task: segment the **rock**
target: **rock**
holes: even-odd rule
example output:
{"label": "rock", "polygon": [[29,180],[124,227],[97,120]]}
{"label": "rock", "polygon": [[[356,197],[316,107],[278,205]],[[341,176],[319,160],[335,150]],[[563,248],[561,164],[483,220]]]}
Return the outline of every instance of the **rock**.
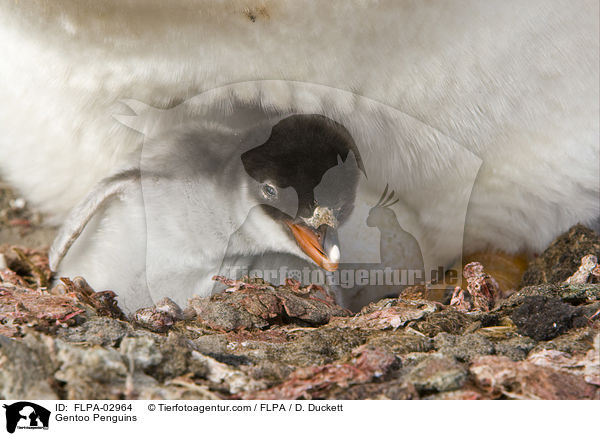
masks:
{"label": "rock", "polygon": [[173,301],[169,297],[164,297],[151,307],[141,308],[136,311],[133,316],[133,320],[137,325],[157,333],[164,333],[171,329],[177,321],[183,320],[186,316],[181,308]]}
{"label": "rock", "polygon": [[192,354],[192,359],[206,368],[205,378],[216,384],[224,384],[228,392],[235,394],[242,392],[254,391],[262,389],[267,386],[263,382],[257,381],[252,379],[242,371],[220,362],[212,358],[193,351]]}
{"label": "rock", "polygon": [[591,254],[600,259],[600,235],[587,227],[580,225],[576,225],[560,236],[544,251],[542,255],[534,259],[530,264],[523,276],[520,287],[549,283],[554,284],[563,282],[578,270],[582,257]]}
{"label": "rock", "polygon": [[176,321],[184,319],[184,312],[174,301],[167,297],[165,297],[160,300],[154,305],[156,310],[167,314],[174,320]]}
{"label": "rock", "polygon": [[90,398],[121,399],[123,392],[127,391],[126,383],[129,373],[126,361],[117,349],[97,346],[82,348],[56,339],[55,344],[57,351],[55,358],[58,364],[58,368],[53,377],[64,385],[64,395],[67,400],[81,400]]}
{"label": "rock", "polygon": [[97,292],[94,291],[84,278],[80,277],[76,277],[71,280],[65,277],[61,277],[61,284],[52,289],[53,293],[57,293],[60,286],[61,293],[66,294],[71,296],[92,310],[96,314],[100,316],[106,316],[118,319],[125,320],[126,318],[124,314],[118,305],[117,300],[117,296],[115,292],[108,290]]}
{"label": "rock", "polygon": [[221,330],[226,331],[246,329],[263,329],[269,326],[268,321],[228,302],[215,300],[211,298],[197,298],[195,297],[190,300],[190,306],[195,312],[198,318],[203,321],[209,326]]}
{"label": "rock", "polygon": [[453,358],[440,355],[432,355],[425,359],[414,368],[405,379],[415,386],[416,390],[421,394],[425,394],[433,392],[442,392],[459,389],[463,386],[467,379],[467,370]]}
{"label": "rock", "polygon": [[150,307],[146,308],[139,308],[133,315],[133,321],[139,326],[147,329],[153,332],[162,333],[166,332],[174,325],[175,321],[169,313],[159,310],[155,307]]}
{"label": "rock", "polygon": [[289,378],[290,375],[296,368],[290,365],[283,364],[279,362],[272,362],[267,360],[265,361],[261,361],[254,365],[246,367],[248,371],[248,375],[254,379],[261,380],[265,383],[267,387],[272,387]]}
{"label": "rock", "polygon": [[425,400],[477,400],[491,399],[478,391],[464,388],[466,389],[455,390],[453,391],[443,392],[430,395],[423,398]]}
{"label": "rock", "polygon": [[567,284],[584,284],[593,281],[599,281],[595,279],[600,278],[600,267],[598,264],[598,260],[596,256],[589,254],[581,258],[581,264],[576,272],[568,278],[564,283]]}
{"label": "rock", "polygon": [[369,345],[380,347],[389,351],[397,355],[402,355],[414,352],[427,352],[433,350],[433,340],[426,336],[420,334],[395,332],[394,334],[388,334],[376,336],[368,340]]}
{"label": "rock", "polygon": [[82,343],[93,345],[110,346],[114,346],[118,345],[123,337],[133,332],[133,328],[125,322],[107,317],[98,317],[89,319],[81,325],[68,329],[62,329],[58,331],[57,337],[67,342]]}
{"label": "rock", "polygon": [[594,340],[594,348],[588,351],[584,360],[585,367],[584,368],[584,378],[587,383],[593,384],[600,387],[600,333],[598,333]]}
{"label": "rock", "polygon": [[282,343],[275,343],[248,341],[235,348],[235,353],[243,353],[255,361],[269,360],[299,367],[329,364],[341,360],[347,359],[353,350],[365,342],[365,333],[350,329],[326,328],[319,330],[301,330],[293,334],[288,342]]}
{"label": "rock", "polygon": [[200,360],[192,358],[192,352],[195,351],[188,340],[176,334],[170,334],[165,340],[163,336],[148,333],[152,338],[162,356],[162,360],[155,365],[145,370],[145,372],[161,382],[166,382],[171,379],[186,375],[190,375],[196,378],[205,378],[207,371],[205,366]]}
{"label": "rock", "polygon": [[366,399],[385,400],[409,400],[420,399],[415,387],[411,384],[400,380],[392,380],[392,381],[376,383],[366,383],[354,385],[345,388],[331,389],[328,396],[337,400],[362,400]]}
{"label": "rock", "polygon": [[461,311],[466,312],[473,310],[487,312],[492,309],[496,301],[501,295],[500,287],[494,278],[484,272],[484,268],[482,264],[478,262],[471,262],[463,267],[463,275],[467,282],[467,290],[463,291],[460,287],[456,287],[452,295],[450,305]]}
{"label": "rock", "polygon": [[[4,244],[0,246],[0,255],[3,261],[0,270],[1,281],[34,289],[48,286],[52,274],[49,267],[48,257],[45,250],[28,248],[16,245]],[[2,232],[2,227],[0,224],[0,235]],[[0,222],[3,220],[0,216]]]}
{"label": "rock", "polygon": [[531,353],[536,353],[542,350],[554,350],[572,354],[582,354],[586,353],[594,347],[594,337],[597,331],[597,330],[590,327],[585,327],[578,329],[574,329],[549,341],[540,342],[532,349]]}
{"label": "rock", "polygon": [[10,324],[14,325],[13,336],[18,336],[22,326],[28,326],[44,332],[55,332],[63,326],[79,324],[86,318],[85,310],[74,298],[59,296],[55,296],[43,291],[31,289],[18,285],[1,282],[0,287],[0,324]]}
{"label": "rock", "polygon": [[50,358],[44,338],[35,334],[31,334],[26,341],[15,340],[0,336],[0,397],[4,399],[45,399],[54,400],[59,399],[57,388],[52,382],[52,376],[55,369]]}
{"label": "rock", "polygon": [[225,334],[209,334],[200,336],[192,341],[195,350],[201,353],[206,355],[210,355],[229,352],[230,348],[228,346],[229,342]]}
{"label": "rock", "polygon": [[178,377],[168,381],[163,384],[158,382],[152,377],[140,372],[135,372],[131,378],[131,389],[128,393],[131,398],[139,399],[160,400],[218,400],[222,398],[210,390],[209,386],[197,384],[193,380],[183,377]]}
{"label": "rock", "polygon": [[522,304],[527,297],[540,296],[551,298],[558,298],[565,302],[573,304],[579,304],[592,302],[600,300],[600,285],[596,284],[545,284],[543,285],[531,286],[524,288],[513,294],[497,308],[501,311],[509,311],[513,308]]}
{"label": "rock", "polygon": [[270,325],[282,323],[299,323],[305,325],[319,325],[326,324],[333,317],[349,316],[350,312],[337,305],[329,295],[320,287],[313,285],[301,287],[299,283],[289,278],[285,286],[275,287],[259,279],[245,280],[232,280],[221,277],[214,278],[232,287],[223,292],[207,298],[201,298],[195,297],[190,300],[190,307],[196,312],[198,319],[206,323],[213,328],[227,331],[245,329],[264,329]]}
{"label": "rock", "polygon": [[337,320],[336,325],[352,328],[369,329],[396,329],[407,324],[408,322],[420,319],[438,310],[438,304],[424,300],[409,300],[385,299],[378,302],[370,304],[354,317],[347,319],[341,319]]}
{"label": "rock", "polygon": [[120,353],[127,357],[132,369],[146,369],[149,367],[157,365],[163,360],[163,356],[159,350],[156,343],[152,338],[145,336],[141,336],[137,337],[127,337],[122,340],[119,349]]}
{"label": "rock", "polygon": [[477,356],[494,354],[495,348],[492,342],[485,337],[477,333],[462,335],[464,336],[453,335],[442,332],[434,337],[434,346],[437,352],[446,356],[451,356],[462,362],[468,362]]}
{"label": "rock", "polygon": [[511,317],[518,329],[519,333],[526,335],[538,341],[551,339],[565,332],[580,322],[582,326],[586,323],[582,316],[581,309],[562,302],[560,299],[542,296],[534,296],[525,298],[522,305],[515,310]]}
{"label": "rock", "polygon": [[207,356],[213,358],[218,361],[225,364],[235,368],[243,366],[248,366],[253,364],[253,361],[246,356],[233,354],[229,353],[208,353]]}
{"label": "rock", "polygon": [[495,350],[497,355],[505,356],[514,361],[524,360],[530,351],[535,347],[536,343],[533,339],[525,336],[518,336],[496,343],[495,346]]}
{"label": "rock", "polygon": [[515,362],[504,356],[483,356],[476,359],[470,367],[470,371],[478,386],[492,395],[516,399],[545,399],[549,400],[586,399],[594,399],[597,394],[597,387],[586,382],[585,377],[535,364],[527,361]]}
{"label": "rock", "polygon": [[419,320],[414,323],[411,323],[411,327],[420,332],[430,337],[433,337],[441,332],[445,332],[453,334],[461,334],[474,320],[472,317],[457,310],[452,308],[445,308],[442,311],[430,314],[423,320]]}
{"label": "rock", "polygon": [[600,333],[596,338],[596,346],[585,354],[578,354],[574,355],[554,350],[543,350],[530,354],[527,360],[533,364],[571,373],[572,374],[584,376],[584,380],[588,383],[600,386],[600,355],[599,351]]}
{"label": "rock", "polygon": [[301,368],[293,372],[285,382],[272,388],[243,395],[244,399],[307,399],[326,398],[326,392],[331,389],[342,388],[359,383],[369,382],[386,374],[397,362],[394,355],[376,347],[362,346],[355,350],[356,357],[351,362]]}
{"label": "rock", "polygon": [[[180,374],[188,374],[195,377],[204,377],[210,375],[210,369],[206,364],[193,358],[191,350],[179,348],[177,352],[172,342],[157,335],[153,337],[146,335],[123,338],[120,348],[93,346],[70,343],[30,331],[21,341],[0,337],[0,396],[7,399],[25,398],[30,399],[85,399],[94,398],[111,399],[136,398],[159,399],[204,399],[219,398],[206,386],[199,385],[192,379],[181,379]],[[171,353],[165,357],[165,351]]]}

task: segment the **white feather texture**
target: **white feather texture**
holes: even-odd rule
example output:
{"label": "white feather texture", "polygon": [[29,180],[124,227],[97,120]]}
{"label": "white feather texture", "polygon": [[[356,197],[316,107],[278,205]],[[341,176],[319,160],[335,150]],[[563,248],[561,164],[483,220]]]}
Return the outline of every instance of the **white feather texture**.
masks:
{"label": "white feather texture", "polygon": [[[143,0],[60,1],[33,0],[26,2],[3,2],[0,6],[1,95],[0,120],[0,175],[58,223],[98,180],[139,163],[143,136],[112,118],[114,113],[126,110],[118,102],[128,97],[165,110],[206,90],[238,82],[272,79],[306,82],[346,90],[393,107],[461,145],[482,161],[468,206],[464,238],[465,250],[497,249],[509,252],[542,250],[555,236],[577,222],[591,223],[599,217],[599,6],[596,0],[561,1],[557,0],[373,1],[275,1]],[[435,159],[410,156],[415,167],[410,180],[404,180],[388,157],[395,152],[384,147],[373,154],[382,157],[378,165],[388,182],[417,192],[440,173],[437,163],[452,159],[442,147]],[[282,83],[260,84],[254,91],[242,86],[232,100],[261,105],[261,93],[268,92],[270,106],[320,108],[326,103],[311,95],[295,94]],[[452,203],[441,201],[422,210],[413,204],[413,217],[431,240],[440,240],[464,218],[452,211]],[[467,175],[472,168],[456,168]]]}

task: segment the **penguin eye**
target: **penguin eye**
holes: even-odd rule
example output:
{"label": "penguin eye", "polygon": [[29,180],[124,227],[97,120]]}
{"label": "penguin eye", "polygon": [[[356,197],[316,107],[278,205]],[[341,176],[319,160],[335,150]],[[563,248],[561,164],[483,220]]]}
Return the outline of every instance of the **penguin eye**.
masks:
{"label": "penguin eye", "polygon": [[265,198],[271,200],[276,199],[277,195],[277,190],[272,184],[266,183],[264,184],[263,184],[261,188],[262,194]]}

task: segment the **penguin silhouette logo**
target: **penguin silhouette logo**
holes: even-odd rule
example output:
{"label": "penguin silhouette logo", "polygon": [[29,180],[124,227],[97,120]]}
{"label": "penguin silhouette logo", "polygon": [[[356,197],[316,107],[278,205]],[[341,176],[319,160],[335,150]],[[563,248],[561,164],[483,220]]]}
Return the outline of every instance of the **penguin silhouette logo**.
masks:
{"label": "penguin silhouette logo", "polygon": [[16,429],[48,429],[51,412],[45,408],[34,403],[22,401],[23,402],[17,402],[10,405],[4,405],[6,418],[6,429],[8,433],[14,433]]}
{"label": "penguin silhouette logo", "polygon": [[371,208],[366,223],[370,227],[376,227],[380,233],[380,257],[383,265],[398,266],[394,264],[399,259],[405,259],[405,264],[401,265],[404,269],[414,274],[410,279],[409,285],[419,284],[423,284],[425,276],[423,255],[419,243],[416,238],[402,227],[395,213],[390,207],[401,201],[395,195],[394,191],[388,194],[389,185],[386,185],[385,189],[380,199],[376,205]]}

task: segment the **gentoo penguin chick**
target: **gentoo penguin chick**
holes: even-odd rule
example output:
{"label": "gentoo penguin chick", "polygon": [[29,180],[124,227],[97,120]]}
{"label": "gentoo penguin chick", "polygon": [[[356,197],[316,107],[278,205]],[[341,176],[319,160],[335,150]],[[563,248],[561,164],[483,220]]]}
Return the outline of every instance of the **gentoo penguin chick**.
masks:
{"label": "gentoo penguin chick", "polygon": [[358,150],[351,136],[343,126],[321,115],[292,115],[277,122],[272,128],[262,126],[242,132],[214,122],[180,126],[157,137],[145,145],[140,169],[129,170],[102,181],[74,210],[61,230],[50,251],[51,266],[57,273],[57,277],[82,275],[95,289],[111,289],[117,292],[121,304],[129,311],[148,305],[165,295],[184,305],[192,295],[208,296],[213,290],[212,278],[228,258],[255,257],[276,253],[292,256],[330,271],[336,269],[340,256],[336,230],[352,210],[362,163]]}

